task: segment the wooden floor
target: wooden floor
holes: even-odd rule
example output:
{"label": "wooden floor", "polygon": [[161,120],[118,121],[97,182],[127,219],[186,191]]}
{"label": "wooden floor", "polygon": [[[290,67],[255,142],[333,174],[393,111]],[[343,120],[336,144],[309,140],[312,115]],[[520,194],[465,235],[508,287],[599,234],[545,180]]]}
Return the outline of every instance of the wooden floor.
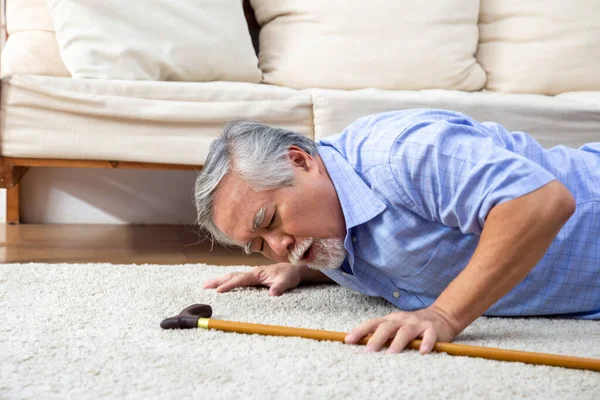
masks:
{"label": "wooden floor", "polygon": [[211,250],[211,244],[209,240],[200,241],[199,237],[185,226],[163,225],[55,225],[47,224],[43,225],[29,224],[14,225],[0,224],[0,263],[27,263],[32,262],[55,263],[99,263],[104,262],[116,264],[172,264],[201,263],[217,265],[262,265],[272,263],[260,255],[247,256],[243,254],[241,249],[226,249],[216,246]]}

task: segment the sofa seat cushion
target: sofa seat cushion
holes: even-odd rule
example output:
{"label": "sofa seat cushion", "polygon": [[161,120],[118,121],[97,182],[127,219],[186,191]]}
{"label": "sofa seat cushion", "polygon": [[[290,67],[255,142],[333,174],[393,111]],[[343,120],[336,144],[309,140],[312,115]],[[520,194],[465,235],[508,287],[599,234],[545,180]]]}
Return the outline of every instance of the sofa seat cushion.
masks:
{"label": "sofa seat cushion", "polygon": [[320,89],[307,89],[313,98],[315,129],[316,140],[338,133],[355,120],[368,114],[410,108],[435,108],[446,109],[462,112],[480,121],[492,121],[500,123],[510,130],[528,132],[546,147],[563,144],[577,148],[586,142],[600,142],[600,102],[566,99],[557,96],[506,94],[490,92],[466,92],[439,90],[415,91],[390,91],[371,89],[347,91]]}
{"label": "sofa seat cushion", "polygon": [[594,103],[600,105],[600,91],[583,91],[579,92],[567,92],[556,96],[556,98],[559,98],[563,100],[572,100],[580,102],[589,103]]}
{"label": "sofa seat cushion", "polygon": [[313,138],[311,97],[309,93],[269,85],[232,82],[217,82],[197,83],[107,80],[101,81],[27,75],[15,75],[2,80],[1,95],[1,155],[11,157],[110,160],[200,165],[204,163],[210,142],[219,135],[225,123],[237,117],[250,118],[297,131]]}

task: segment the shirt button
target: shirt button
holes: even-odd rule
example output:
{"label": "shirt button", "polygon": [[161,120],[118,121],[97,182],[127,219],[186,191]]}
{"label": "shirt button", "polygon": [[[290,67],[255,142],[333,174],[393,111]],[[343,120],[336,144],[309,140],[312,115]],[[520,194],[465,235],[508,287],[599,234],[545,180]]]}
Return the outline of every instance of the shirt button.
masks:
{"label": "shirt button", "polygon": [[347,276],[345,277],[349,276],[349,274],[345,272],[342,272],[343,276]]}
{"label": "shirt button", "polygon": [[393,293],[393,297],[395,298],[399,298],[400,297],[400,293],[397,291]]}
{"label": "shirt button", "polygon": [[352,242],[355,243],[356,243],[357,240],[355,236],[352,236]]}

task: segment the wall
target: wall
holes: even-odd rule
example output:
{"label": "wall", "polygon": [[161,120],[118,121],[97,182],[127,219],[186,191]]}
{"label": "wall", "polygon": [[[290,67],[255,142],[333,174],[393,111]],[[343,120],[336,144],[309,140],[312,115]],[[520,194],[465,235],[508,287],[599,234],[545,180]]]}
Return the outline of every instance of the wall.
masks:
{"label": "wall", "polygon": [[[65,168],[33,168],[28,171],[21,181],[21,217],[23,222],[31,223],[152,224],[192,224],[196,218],[193,200],[193,191],[196,175],[195,171],[165,171]],[[3,206],[1,213],[5,214]]]}

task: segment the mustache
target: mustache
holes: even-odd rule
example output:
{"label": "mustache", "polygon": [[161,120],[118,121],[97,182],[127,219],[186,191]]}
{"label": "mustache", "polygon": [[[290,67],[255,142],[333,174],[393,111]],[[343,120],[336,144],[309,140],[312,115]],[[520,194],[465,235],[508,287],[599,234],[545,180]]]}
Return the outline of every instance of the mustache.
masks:
{"label": "mustache", "polygon": [[310,268],[320,270],[331,270],[339,268],[342,264],[345,258],[347,253],[342,240],[334,238],[316,239],[312,238],[308,238],[297,244],[290,252],[288,258],[292,264],[297,265],[302,264],[302,259],[307,250],[312,246],[317,246],[315,257],[307,266]]}
{"label": "mustache", "polygon": [[297,244],[292,250],[288,257],[290,263],[295,264],[300,264],[300,260],[301,260],[304,254],[313,243],[313,238],[308,238],[302,242]]}

